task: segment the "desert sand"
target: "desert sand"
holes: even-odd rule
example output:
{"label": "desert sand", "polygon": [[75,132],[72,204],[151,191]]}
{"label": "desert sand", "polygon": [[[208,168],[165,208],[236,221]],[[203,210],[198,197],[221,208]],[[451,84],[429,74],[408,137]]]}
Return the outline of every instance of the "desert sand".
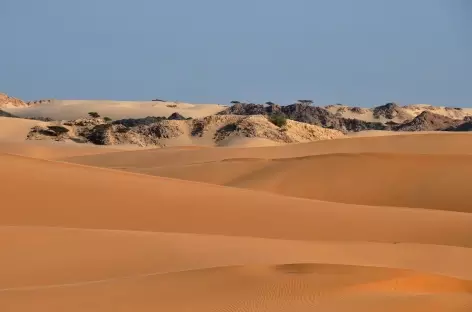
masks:
{"label": "desert sand", "polygon": [[212,104],[194,104],[168,101],[120,101],[98,100],[48,100],[37,104],[33,103],[29,106],[17,107],[7,107],[5,110],[17,116],[24,117],[49,117],[58,120],[68,120],[88,117],[88,112],[98,112],[100,115],[109,117],[113,119],[128,118],[138,118],[150,116],[168,116],[175,112],[179,113],[186,117],[193,117],[191,118],[203,117],[215,114],[226,108],[226,105]]}
{"label": "desert sand", "polygon": [[472,135],[463,133],[399,135],[345,138],[318,142],[257,147],[250,140],[228,147],[179,147],[122,151],[114,148],[46,142],[23,142],[21,137],[25,121],[14,119],[0,124],[1,130],[8,129],[0,138],[1,215],[0,228],[0,311],[246,311],[472,311],[472,210],[469,178],[472,173]]}

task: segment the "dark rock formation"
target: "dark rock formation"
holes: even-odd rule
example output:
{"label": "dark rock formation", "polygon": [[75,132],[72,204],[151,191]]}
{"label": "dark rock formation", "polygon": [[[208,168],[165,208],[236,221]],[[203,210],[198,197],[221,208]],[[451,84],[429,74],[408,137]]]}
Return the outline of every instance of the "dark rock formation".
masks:
{"label": "dark rock formation", "polygon": [[343,118],[330,112],[326,109],[321,107],[313,106],[307,103],[298,103],[284,106],[280,106],[275,104],[270,105],[254,104],[245,104],[239,103],[232,106],[224,111],[219,113],[221,115],[270,115],[275,113],[285,115],[286,118],[296,121],[338,130],[345,132],[351,131],[372,130],[385,130],[387,127],[381,123],[374,122],[368,122],[360,120]]}
{"label": "dark rock formation", "polygon": [[133,118],[117,120],[112,122],[112,124],[117,125],[122,125],[128,127],[133,127],[141,125],[149,125],[158,122],[162,120],[166,120],[166,118],[164,117],[159,117],[147,116],[149,117],[141,118]]}
{"label": "dark rock formation", "polygon": [[424,111],[412,120],[393,127],[392,129],[396,131],[433,131],[444,130],[451,127],[457,126],[463,122],[444,116],[433,113],[429,111]]}
{"label": "dark rock formation", "polygon": [[449,127],[443,130],[448,131],[472,131],[472,116],[468,116],[464,118],[464,119],[460,124]]}
{"label": "dark rock formation", "polygon": [[244,103],[235,103],[235,104],[221,112],[218,113],[218,115],[264,115],[268,113],[267,110],[267,106],[262,104]]}
{"label": "dark rock formation", "polygon": [[170,120],[186,120],[186,118],[180,114],[176,112],[174,112],[174,113],[170,115],[167,119]]}
{"label": "dark rock formation", "polygon": [[457,126],[450,127],[444,130],[447,131],[472,131],[472,121],[468,121],[470,122],[465,122]]}
{"label": "dark rock formation", "polygon": [[408,115],[403,108],[398,105],[395,103],[387,103],[387,104],[376,107],[373,110],[373,116],[378,119],[382,117],[389,119],[399,118],[400,119],[408,119]]}

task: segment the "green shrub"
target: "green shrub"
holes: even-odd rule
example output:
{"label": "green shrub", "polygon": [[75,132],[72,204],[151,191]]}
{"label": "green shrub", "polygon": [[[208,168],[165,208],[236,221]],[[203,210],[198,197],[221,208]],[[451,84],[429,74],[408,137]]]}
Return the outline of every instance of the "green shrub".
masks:
{"label": "green shrub", "polygon": [[69,132],[69,129],[66,128],[62,126],[48,126],[48,129],[52,131],[58,135],[64,134]]}
{"label": "green shrub", "polygon": [[96,112],[89,112],[88,115],[93,118],[100,118],[100,115]]}
{"label": "green shrub", "polygon": [[113,120],[109,117],[104,117],[104,121],[106,122],[110,122]]}
{"label": "green shrub", "polygon": [[285,115],[281,114],[273,114],[268,117],[268,118],[270,122],[279,127],[282,127],[286,125],[287,123],[287,119]]}

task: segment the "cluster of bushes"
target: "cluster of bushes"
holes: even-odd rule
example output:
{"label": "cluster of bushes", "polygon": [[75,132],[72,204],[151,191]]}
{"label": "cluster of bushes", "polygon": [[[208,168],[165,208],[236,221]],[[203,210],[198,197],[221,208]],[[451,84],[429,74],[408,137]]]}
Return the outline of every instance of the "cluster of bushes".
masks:
{"label": "cluster of bushes", "polygon": [[283,114],[279,113],[275,113],[268,116],[268,120],[275,125],[279,127],[282,127],[286,125],[287,123],[287,117]]}

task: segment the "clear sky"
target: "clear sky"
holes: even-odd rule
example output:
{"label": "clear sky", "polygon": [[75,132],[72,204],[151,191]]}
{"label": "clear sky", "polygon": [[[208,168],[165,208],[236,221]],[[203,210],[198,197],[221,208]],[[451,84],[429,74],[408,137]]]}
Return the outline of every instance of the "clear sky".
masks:
{"label": "clear sky", "polygon": [[259,102],[272,101],[286,105],[298,99],[312,99],[319,105],[338,103],[361,106],[370,106],[395,101],[401,104],[420,103],[455,106],[472,106],[472,0],[163,0],[0,0],[0,91],[27,100],[46,98],[83,99],[149,100],[155,98],[201,103],[227,103],[232,100]]}

